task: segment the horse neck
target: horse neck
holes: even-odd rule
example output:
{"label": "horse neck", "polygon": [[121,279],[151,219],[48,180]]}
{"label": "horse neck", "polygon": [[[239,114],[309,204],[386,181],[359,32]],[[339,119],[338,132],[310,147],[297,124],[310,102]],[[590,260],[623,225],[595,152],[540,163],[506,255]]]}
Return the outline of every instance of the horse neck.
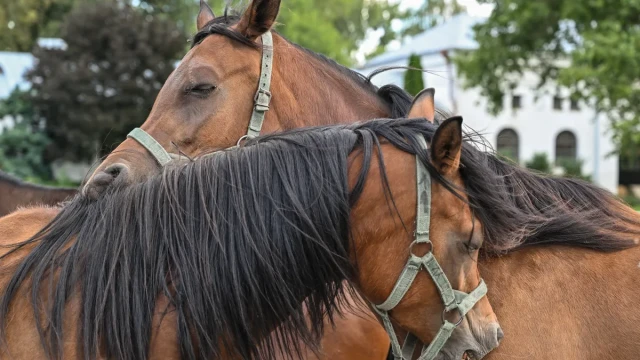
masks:
{"label": "horse neck", "polygon": [[382,101],[372,87],[362,84],[351,78],[335,65],[317,57],[279,37],[275,37],[274,63],[272,111],[277,113],[281,129],[288,129],[306,126],[348,123],[376,118],[389,117],[390,113],[389,106]]}
{"label": "horse neck", "polygon": [[[565,246],[535,246],[502,256],[482,259],[479,264],[481,275],[486,281],[492,306],[506,335],[496,353],[545,359],[554,358],[615,359],[624,358],[630,353],[599,353],[605,349],[602,344],[617,344],[621,339],[640,338],[640,311],[635,310],[640,293],[637,283],[640,273],[640,246],[613,253],[604,253],[582,248]],[[531,334],[536,334],[535,339],[531,339]]]}

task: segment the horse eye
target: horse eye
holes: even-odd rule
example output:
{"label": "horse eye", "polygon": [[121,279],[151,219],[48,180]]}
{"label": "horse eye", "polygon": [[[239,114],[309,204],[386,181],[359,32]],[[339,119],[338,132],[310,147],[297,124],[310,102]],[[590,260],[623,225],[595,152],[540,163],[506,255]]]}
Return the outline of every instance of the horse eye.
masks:
{"label": "horse eye", "polygon": [[479,250],[480,246],[477,244],[472,240],[472,241],[465,242],[464,244],[468,251],[475,251]]}
{"label": "horse eye", "polygon": [[203,98],[207,96],[216,89],[216,85],[206,84],[196,84],[198,85],[191,86],[185,89],[185,93],[189,95],[193,95],[199,97],[203,97]]}

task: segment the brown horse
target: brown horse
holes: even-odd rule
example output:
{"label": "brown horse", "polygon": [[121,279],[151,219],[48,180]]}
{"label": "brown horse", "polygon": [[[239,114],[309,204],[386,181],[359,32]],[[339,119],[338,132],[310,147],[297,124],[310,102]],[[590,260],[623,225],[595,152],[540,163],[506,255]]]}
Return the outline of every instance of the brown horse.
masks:
{"label": "brown horse", "polygon": [[[436,358],[461,359],[465,352],[479,358],[498,345],[502,334],[487,298],[476,291],[482,288],[476,260],[483,243],[483,225],[473,214],[464,193],[459,169],[462,141],[461,118],[453,118],[436,128],[424,120],[379,120],[359,125],[325,127],[260,137],[238,149],[221,152],[184,165],[170,166],[160,175],[133,186],[111,189],[96,202],[79,196],[59,212],[48,208],[24,209],[0,220],[3,270],[0,274],[0,323],[4,358],[106,358],[129,359],[160,358],[274,358],[288,354],[295,358],[318,343],[327,317],[333,319],[351,288],[343,285],[349,278],[362,295],[375,304],[382,304],[395,290],[399,274],[407,272],[414,274],[392,310],[393,323],[427,344],[436,337],[445,318],[460,324],[442,352],[456,355]],[[430,270],[414,272],[413,260],[425,265]],[[450,287],[477,295],[459,297]],[[424,139],[432,143],[428,152]]]}
{"label": "brown horse", "polygon": [[[377,88],[361,75],[337,64],[331,60],[289,42],[271,29],[279,12],[280,0],[253,0],[241,17],[223,15],[216,18],[205,2],[201,1],[197,22],[198,32],[194,39],[193,46],[163,86],[147,119],[141,128],[167,152],[192,157],[210,150],[230,147],[246,134],[254,115],[258,113],[264,116],[264,124],[259,128],[264,133],[315,125],[352,122],[380,117],[399,118],[407,113],[412,98],[395,85]],[[341,326],[327,330],[325,342],[326,359],[386,359],[389,348],[389,340],[384,330],[373,317],[368,309],[361,309],[367,316],[347,314]],[[111,185],[133,184],[161,171],[157,160],[137,141],[130,137],[114,150],[96,170],[83,189],[88,196],[97,198]],[[272,45],[262,46],[267,33],[272,37]],[[270,81],[266,89],[262,80],[267,73]],[[270,64],[270,71],[265,73],[264,68]]]}
{"label": "brown horse", "polygon": [[[640,333],[640,286],[640,214],[607,191],[580,180],[550,177],[530,172],[488,153],[478,151],[475,144],[485,144],[485,140],[471,135],[462,154],[460,172],[470,204],[483,225],[484,243],[478,266],[489,288],[488,296],[505,332],[505,337],[498,348],[487,355],[485,359],[590,359],[632,359],[640,352]],[[422,116],[433,112],[432,102],[425,102],[418,98],[410,116]]]}
{"label": "brown horse", "polygon": [[72,197],[77,193],[77,189],[67,188],[61,188],[42,186],[28,183],[1,171],[0,172],[0,217],[8,214],[14,211],[20,207],[24,207],[36,205],[56,205]]}
{"label": "brown horse", "polygon": [[[384,117],[397,118],[405,116],[412,98],[397,86],[386,86],[379,89],[362,75],[288,41],[271,29],[279,12],[280,0],[253,0],[241,17],[226,14],[217,18],[203,0],[197,20],[198,31],[193,41],[193,46],[164,84],[147,119],[141,127],[167,152],[192,158],[204,152],[236,145],[239,139],[249,133],[268,133],[306,126],[353,122]],[[130,137],[117,147],[96,170],[84,189],[89,196],[98,197],[103,190],[112,184],[132,184],[160,171],[157,160],[139,142]],[[254,116],[264,117],[264,122],[254,123]]]}

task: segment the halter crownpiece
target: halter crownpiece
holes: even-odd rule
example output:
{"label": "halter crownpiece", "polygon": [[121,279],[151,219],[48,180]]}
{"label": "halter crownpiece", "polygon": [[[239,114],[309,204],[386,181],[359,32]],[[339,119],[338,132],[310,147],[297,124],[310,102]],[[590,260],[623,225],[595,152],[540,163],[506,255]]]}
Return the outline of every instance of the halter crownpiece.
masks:
{"label": "halter crownpiece", "polygon": [[[429,235],[431,204],[431,176],[421,160],[416,155],[417,199],[417,206],[415,238],[409,247],[410,256],[391,293],[384,303],[377,305],[372,303],[373,307],[383,320],[383,324],[391,340],[392,351],[395,360],[411,360],[418,338],[409,332],[402,347],[399,343],[388,312],[395,308],[405,296],[419,271],[424,269],[429,273],[437,288],[445,307],[442,316],[442,326],[429,345],[423,347],[421,355],[418,360],[433,360],[441,350],[453,332],[466,315],[487,292],[487,286],[482,279],[479,285],[469,294],[453,289],[444,272],[433,254],[433,247]],[[413,254],[412,250],[415,244],[430,244],[429,251],[421,257]],[[452,323],[445,319],[445,314],[456,309],[460,316],[458,322]],[[422,146],[427,150],[427,143],[423,137],[419,135],[419,140]]]}
{"label": "halter crownpiece", "polygon": [[[263,47],[261,65],[261,71],[257,90],[254,96],[254,106],[246,134],[238,140],[237,146],[239,146],[242,140],[259,136],[264,122],[265,114],[269,109],[271,98],[270,86],[273,66],[273,40],[270,30],[261,36]],[[139,128],[135,128],[126,136],[135,140],[141,145],[154,157],[161,167],[165,166],[173,159],[179,156],[166,151],[161,144],[145,131]]]}

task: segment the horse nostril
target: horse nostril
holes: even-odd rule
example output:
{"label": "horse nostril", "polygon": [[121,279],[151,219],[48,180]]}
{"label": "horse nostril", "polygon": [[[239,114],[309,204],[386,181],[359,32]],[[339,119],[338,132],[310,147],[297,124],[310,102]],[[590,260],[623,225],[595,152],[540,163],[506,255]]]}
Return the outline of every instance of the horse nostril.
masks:
{"label": "horse nostril", "polygon": [[125,165],[117,163],[109,166],[103,170],[95,174],[92,180],[85,187],[85,195],[92,199],[98,199],[106,189],[114,183],[117,178],[120,181],[125,178],[125,174],[127,173],[127,168]]}
{"label": "horse nostril", "polygon": [[499,326],[497,329],[497,341],[499,344],[504,337],[504,334],[501,328]]}
{"label": "horse nostril", "polygon": [[126,169],[125,165],[121,164],[113,164],[106,168],[105,167],[104,173],[111,175],[113,179],[115,179]]}

